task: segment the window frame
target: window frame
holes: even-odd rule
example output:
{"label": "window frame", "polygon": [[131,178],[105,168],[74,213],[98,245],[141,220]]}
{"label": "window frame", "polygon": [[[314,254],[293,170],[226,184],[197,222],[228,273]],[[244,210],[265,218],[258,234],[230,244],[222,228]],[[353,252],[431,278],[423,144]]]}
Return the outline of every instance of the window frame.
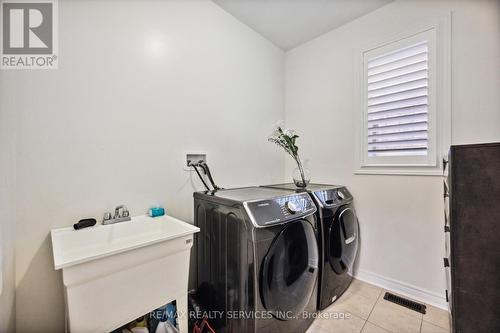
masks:
{"label": "window frame", "polygon": [[[359,72],[356,87],[359,93],[356,103],[355,111],[357,115],[355,119],[356,128],[355,167],[354,174],[392,174],[415,175],[442,175],[442,160],[448,150],[451,140],[451,113],[450,109],[451,69],[451,50],[450,45],[451,17],[447,16],[434,23],[416,27],[404,33],[391,37],[387,37],[373,42],[357,51],[360,61],[357,66]],[[429,68],[428,117],[428,156],[368,157],[367,129],[367,117],[368,113],[367,104],[367,53],[372,58],[413,44],[428,39],[429,51],[429,57],[428,64]]]}

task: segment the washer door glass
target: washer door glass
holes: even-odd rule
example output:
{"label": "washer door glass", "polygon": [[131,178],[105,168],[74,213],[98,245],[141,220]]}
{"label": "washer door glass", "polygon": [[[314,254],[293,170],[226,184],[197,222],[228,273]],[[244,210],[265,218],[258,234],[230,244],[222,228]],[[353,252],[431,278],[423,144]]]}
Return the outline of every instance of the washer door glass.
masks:
{"label": "washer door glass", "polygon": [[263,261],[261,272],[261,297],[266,310],[271,311],[276,318],[283,320],[287,320],[301,313],[306,307],[309,302],[315,288],[318,272],[318,250],[315,232],[311,224],[303,219],[289,224],[275,237]]}
{"label": "washer door glass", "polygon": [[357,253],[358,243],[358,236],[359,232],[358,227],[358,221],[355,213],[353,209],[347,206],[345,206],[340,208],[338,213],[335,217],[333,222],[329,228],[328,232],[327,249],[327,256],[333,270],[338,274],[344,274],[352,267]]}

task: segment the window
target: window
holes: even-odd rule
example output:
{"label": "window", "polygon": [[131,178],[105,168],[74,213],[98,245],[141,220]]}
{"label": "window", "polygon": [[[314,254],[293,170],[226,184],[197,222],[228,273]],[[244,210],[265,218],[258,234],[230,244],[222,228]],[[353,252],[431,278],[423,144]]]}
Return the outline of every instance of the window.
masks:
{"label": "window", "polygon": [[444,113],[446,106],[444,93],[441,99],[437,98],[443,84],[444,72],[437,67],[447,63],[438,59],[435,27],[424,31],[362,52],[362,60],[363,68],[361,77],[362,103],[362,122],[358,125],[361,129],[357,134],[360,142],[358,152],[358,173],[439,174],[443,144],[446,140],[439,136],[446,117],[438,114],[439,110]]}
{"label": "window", "polygon": [[428,41],[426,40],[417,43],[367,60],[367,151],[368,157],[399,156],[427,156],[429,148],[428,143],[429,69],[428,63],[429,49]]}

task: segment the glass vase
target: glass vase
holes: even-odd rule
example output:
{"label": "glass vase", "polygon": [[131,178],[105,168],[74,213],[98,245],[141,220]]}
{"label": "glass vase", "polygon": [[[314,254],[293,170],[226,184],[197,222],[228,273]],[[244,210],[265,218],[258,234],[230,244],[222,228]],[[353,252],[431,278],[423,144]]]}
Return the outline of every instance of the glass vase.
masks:
{"label": "glass vase", "polygon": [[293,181],[296,187],[301,188],[306,188],[310,181],[310,171],[307,167],[307,163],[304,162],[300,159],[296,159],[297,166],[293,171],[292,175]]}

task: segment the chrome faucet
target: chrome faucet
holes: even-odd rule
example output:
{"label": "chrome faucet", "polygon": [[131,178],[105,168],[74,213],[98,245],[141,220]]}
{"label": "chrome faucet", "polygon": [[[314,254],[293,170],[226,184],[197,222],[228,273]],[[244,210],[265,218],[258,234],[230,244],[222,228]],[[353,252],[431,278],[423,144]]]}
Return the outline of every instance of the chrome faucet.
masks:
{"label": "chrome faucet", "polygon": [[[123,217],[128,217],[129,215],[129,213],[125,205],[120,205],[115,208],[114,220],[115,219]],[[120,214],[120,210],[122,210],[122,214]]]}
{"label": "chrome faucet", "polygon": [[130,214],[125,205],[120,205],[115,208],[115,212],[113,217],[111,217],[111,213],[107,212],[104,215],[102,224],[104,225],[117,223],[121,222],[130,221],[131,219]]}

